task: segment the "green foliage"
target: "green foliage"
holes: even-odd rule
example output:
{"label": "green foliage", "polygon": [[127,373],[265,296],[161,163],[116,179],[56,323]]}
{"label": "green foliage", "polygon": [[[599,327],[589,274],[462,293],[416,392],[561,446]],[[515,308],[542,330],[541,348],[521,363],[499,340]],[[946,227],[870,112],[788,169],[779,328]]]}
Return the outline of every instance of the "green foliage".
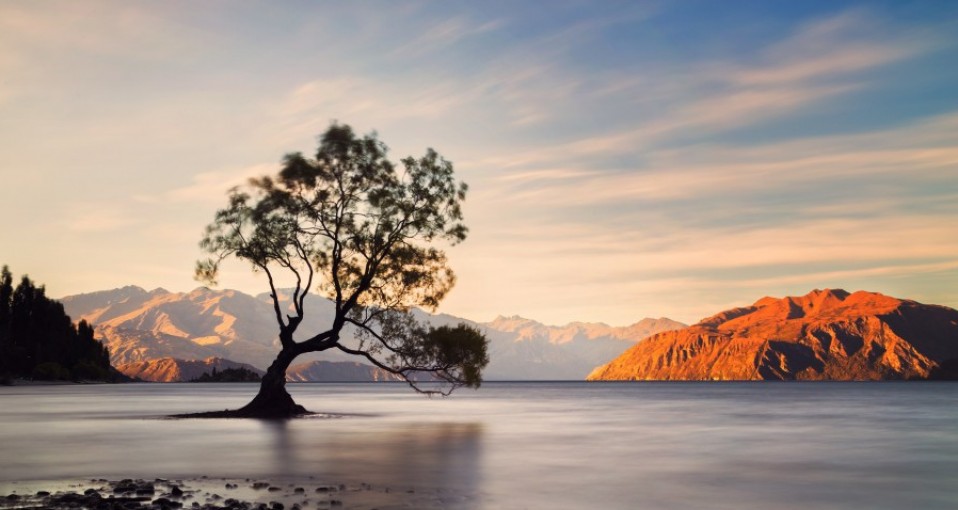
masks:
{"label": "green foliage", "polygon": [[44,362],[36,365],[31,372],[31,378],[38,380],[48,380],[52,381],[61,380],[71,380],[71,372],[60,364],[55,362]]}
{"label": "green foliage", "polygon": [[84,359],[76,363],[72,371],[74,380],[87,381],[107,381],[112,380],[111,374],[109,368],[88,359]]}
{"label": "green foliage", "polygon": [[61,380],[74,378],[85,380],[112,380],[114,376],[110,366],[108,349],[94,338],[93,328],[83,320],[76,327],[64,311],[62,304],[46,297],[44,287],[38,287],[25,275],[15,289],[12,285],[12,275],[5,265],[0,273],[0,377],[31,377],[39,379]]}
{"label": "green foliage", "polygon": [[481,380],[481,371],[489,362],[487,351],[487,342],[484,336],[478,329],[462,324],[453,327],[443,326],[431,329],[421,340],[413,351],[414,355],[418,359],[414,364],[425,365],[432,365],[444,367],[438,372],[438,376],[444,379],[462,381],[465,386],[474,387],[479,387]]}
{"label": "green foliage", "polygon": [[[252,179],[247,186],[231,190],[227,207],[218,211],[199,245],[212,257],[197,262],[196,278],[214,285],[221,261],[234,256],[267,275],[285,359],[292,359],[299,354],[335,348],[364,357],[375,365],[406,377],[416,372],[431,372],[452,386],[478,386],[482,369],[487,362],[485,339],[477,331],[462,327],[435,332],[416,322],[409,311],[414,307],[435,309],[455,283],[455,275],[447,265],[446,255],[436,244],[455,245],[467,238],[461,207],[468,187],[454,178],[453,165],[430,148],[421,158],[406,157],[398,166],[387,160],[387,147],[372,134],[358,138],[349,126],[333,123],[320,139],[320,145],[312,159],[296,152],[285,157],[279,174]],[[296,342],[293,337],[303,319],[305,295],[314,290],[333,301],[336,314],[328,329]],[[283,312],[276,288],[277,277],[281,273],[294,280],[291,315]],[[360,345],[340,343],[339,334],[349,324],[362,333]]]}
{"label": "green foliage", "polygon": [[446,259],[443,251],[419,243],[442,239],[453,244],[464,240],[468,231],[462,223],[461,203],[468,187],[454,180],[452,164],[430,149],[422,159],[404,158],[401,173],[386,158],[387,148],[372,135],[357,139],[350,127],[333,124],[324,135],[315,159],[309,160],[299,153],[287,155],[279,175],[251,180],[248,188],[231,190],[228,207],[218,212],[200,246],[217,257],[198,262],[196,275],[201,280],[214,284],[219,261],[230,255],[250,262],[257,269],[269,272],[271,264],[292,271],[307,292],[316,272],[329,276],[317,282],[324,295],[341,303],[354,296],[368,306],[422,306],[434,308],[454,283],[454,274],[445,265]]}

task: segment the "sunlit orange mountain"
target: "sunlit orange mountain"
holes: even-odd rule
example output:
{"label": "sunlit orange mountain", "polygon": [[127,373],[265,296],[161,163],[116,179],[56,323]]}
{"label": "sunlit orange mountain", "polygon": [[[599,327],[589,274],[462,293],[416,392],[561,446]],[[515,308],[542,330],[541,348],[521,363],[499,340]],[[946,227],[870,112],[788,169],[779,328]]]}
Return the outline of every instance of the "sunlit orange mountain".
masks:
{"label": "sunlit orange mountain", "polygon": [[862,291],[849,294],[845,290],[814,290],[805,296],[780,299],[766,297],[747,307],[722,312],[685,329],[657,334],[637,344],[609,363],[598,367],[588,376],[588,380],[864,380],[954,378],[958,361],[958,310]]}
{"label": "sunlit orange mountain", "polygon": [[198,360],[193,359],[187,360],[172,358],[168,357],[122,364],[117,366],[117,370],[130,377],[151,382],[183,382],[190,381],[212,372],[214,368],[218,371],[243,368],[262,376],[265,372],[250,365],[214,357]]}

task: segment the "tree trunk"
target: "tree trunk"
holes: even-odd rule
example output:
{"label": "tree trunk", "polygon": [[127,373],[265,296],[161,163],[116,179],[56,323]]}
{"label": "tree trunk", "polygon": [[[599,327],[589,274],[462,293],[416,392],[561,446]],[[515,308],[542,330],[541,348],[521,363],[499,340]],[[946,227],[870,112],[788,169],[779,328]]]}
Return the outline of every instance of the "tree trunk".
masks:
{"label": "tree trunk", "polygon": [[273,418],[289,418],[309,413],[306,409],[295,402],[286,390],[286,370],[299,353],[293,351],[289,349],[282,349],[262,378],[261,385],[258,393],[250,403],[235,412],[237,416],[248,417]]}

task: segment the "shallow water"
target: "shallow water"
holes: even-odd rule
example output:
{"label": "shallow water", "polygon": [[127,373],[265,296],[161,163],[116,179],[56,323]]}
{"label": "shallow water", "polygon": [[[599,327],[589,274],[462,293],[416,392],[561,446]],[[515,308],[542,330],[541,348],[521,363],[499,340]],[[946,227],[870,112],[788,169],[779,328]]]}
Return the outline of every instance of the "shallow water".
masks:
{"label": "shallow water", "polygon": [[15,481],[141,477],[185,478],[196,477],[289,480],[311,477],[324,483],[367,484],[451,495],[446,506],[465,509],[566,508],[697,509],[849,509],[958,508],[958,383],[579,383],[487,383],[479,391],[465,390],[445,399],[428,399],[399,384],[291,384],[292,395],[307,408],[336,416],[279,423],[250,420],[170,420],[164,415],[239,407],[253,395],[254,384],[161,384],[0,387],[0,494]]}

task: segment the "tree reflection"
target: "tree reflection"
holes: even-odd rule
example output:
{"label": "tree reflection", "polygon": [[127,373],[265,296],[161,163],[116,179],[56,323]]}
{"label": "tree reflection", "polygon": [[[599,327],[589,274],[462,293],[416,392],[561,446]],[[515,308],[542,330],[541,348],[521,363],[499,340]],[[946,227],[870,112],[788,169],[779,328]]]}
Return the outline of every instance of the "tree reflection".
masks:
{"label": "tree reflection", "polygon": [[264,421],[263,426],[273,433],[273,475],[279,477],[295,477],[312,476],[319,480],[346,483],[364,483],[383,488],[406,490],[415,488],[451,490],[465,494],[475,494],[481,485],[482,425],[478,423],[392,423],[372,422],[363,418],[340,418],[336,419],[311,419],[291,421]]}

